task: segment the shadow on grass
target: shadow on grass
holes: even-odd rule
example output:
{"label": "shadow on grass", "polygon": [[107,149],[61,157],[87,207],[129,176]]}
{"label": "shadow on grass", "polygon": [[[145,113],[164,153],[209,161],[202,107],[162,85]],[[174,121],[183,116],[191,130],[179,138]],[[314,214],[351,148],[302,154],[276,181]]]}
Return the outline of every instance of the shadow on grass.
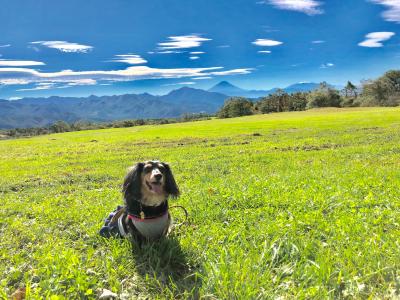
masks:
{"label": "shadow on grass", "polygon": [[198,266],[191,265],[187,256],[182,250],[177,237],[168,237],[153,243],[143,243],[141,247],[133,245],[133,257],[136,263],[136,269],[139,275],[153,287],[156,293],[160,293],[168,297],[177,298],[185,298],[198,299],[201,285],[201,280],[198,274]]}

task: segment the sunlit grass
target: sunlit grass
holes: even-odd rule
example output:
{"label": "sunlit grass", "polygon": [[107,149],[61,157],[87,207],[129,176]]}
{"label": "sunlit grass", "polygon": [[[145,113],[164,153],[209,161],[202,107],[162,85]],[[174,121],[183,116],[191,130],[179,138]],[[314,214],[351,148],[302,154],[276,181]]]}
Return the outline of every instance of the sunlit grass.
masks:
{"label": "sunlit grass", "polygon": [[[400,268],[400,108],[357,108],[355,109],[325,110],[253,116],[233,119],[202,121],[189,123],[76,132],[0,142],[0,273],[0,296],[5,297],[23,285],[31,298],[49,298],[52,294],[67,299],[96,298],[99,289],[105,288],[117,293],[124,299],[137,298],[218,298],[223,299],[286,298],[394,298],[399,296]],[[186,206],[190,214],[191,225],[177,229],[169,239],[140,249],[125,241],[100,239],[97,233],[105,216],[121,202],[120,184],[128,166],[147,159],[159,159],[170,163],[183,194],[175,203]]]}

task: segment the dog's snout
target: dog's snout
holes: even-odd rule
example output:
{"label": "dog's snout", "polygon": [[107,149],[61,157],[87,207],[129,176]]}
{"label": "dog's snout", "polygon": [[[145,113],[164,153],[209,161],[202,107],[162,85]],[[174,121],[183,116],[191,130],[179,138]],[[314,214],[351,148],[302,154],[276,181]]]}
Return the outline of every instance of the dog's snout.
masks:
{"label": "dog's snout", "polygon": [[154,177],[157,179],[155,180],[159,180],[157,181],[161,180],[162,176],[162,174],[158,173],[159,174],[155,174]]}

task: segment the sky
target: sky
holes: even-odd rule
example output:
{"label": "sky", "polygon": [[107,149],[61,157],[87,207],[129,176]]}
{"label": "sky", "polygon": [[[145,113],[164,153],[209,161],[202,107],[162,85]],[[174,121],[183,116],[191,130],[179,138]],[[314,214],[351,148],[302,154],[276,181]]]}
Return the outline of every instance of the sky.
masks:
{"label": "sky", "polygon": [[224,79],[242,88],[267,90],[276,87],[283,87],[300,82],[327,82],[334,85],[343,85],[349,80],[358,85],[363,80],[377,78],[389,69],[400,69],[400,0],[177,0],[56,0],[0,0],[0,99],[14,100],[25,97],[109,95],[131,93],[143,93],[162,94],[184,86],[207,89]]}

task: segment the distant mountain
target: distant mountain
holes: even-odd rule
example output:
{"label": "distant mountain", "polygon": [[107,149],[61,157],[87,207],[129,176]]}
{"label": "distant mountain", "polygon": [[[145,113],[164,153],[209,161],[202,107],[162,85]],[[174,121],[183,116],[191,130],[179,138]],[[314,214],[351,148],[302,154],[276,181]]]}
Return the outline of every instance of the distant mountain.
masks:
{"label": "distant mountain", "polygon": [[297,83],[289,86],[283,89],[288,93],[302,92],[306,92],[314,90],[318,88],[319,88],[320,84],[318,83],[306,82],[302,82],[304,83]]}
{"label": "distant mountain", "polygon": [[[163,118],[169,118],[178,117],[185,113],[215,113],[229,96],[241,96],[254,99],[272,94],[277,88],[266,90],[246,90],[233,85],[226,81],[222,81],[208,90],[196,89],[187,87],[183,87],[161,96],[157,96],[146,93],[140,94],[131,94],[107,96],[92,96],[79,98],[73,97],[60,97],[56,96],[45,98],[25,98],[18,100],[0,100],[0,128],[6,129],[10,128],[43,127],[53,123],[59,120],[63,120],[70,123],[81,120],[101,122],[130,119]],[[318,83],[296,83],[283,89],[289,93],[309,91],[319,87]]]}
{"label": "distant mountain", "polygon": [[218,93],[209,92],[202,90],[185,87],[172,91],[168,95],[156,96],[149,94],[131,94],[108,96],[92,96],[81,98],[68,97],[26,98],[12,101],[4,100],[0,100],[0,128],[33,127],[39,127],[46,126],[60,120],[71,122],[82,120],[101,122],[116,120],[150,118],[167,118],[178,117],[185,113],[197,113],[201,112],[210,113],[215,113],[222,105],[228,96]]}
{"label": "distant mountain", "polygon": [[220,82],[208,90],[210,92],[215,92],[220,93],[231,96],[236,96],[241,95],[247,92],[247,91],[236,86],[226,81],[222,81]]}
{"label": "distant mountain", "polygon": [[[207,91],[222,93],[226,95],[233,96],[239,96],[251,98],[257,98],[266,96],[275,92],[279,88],[274,88],[267,90],[246,90],[238,87],[226,81],[221,81],[221,82],[212,87]],[[297,83],[282,89],[288,93],[303,92],[311,91],[319,87],[319,83]]]}

